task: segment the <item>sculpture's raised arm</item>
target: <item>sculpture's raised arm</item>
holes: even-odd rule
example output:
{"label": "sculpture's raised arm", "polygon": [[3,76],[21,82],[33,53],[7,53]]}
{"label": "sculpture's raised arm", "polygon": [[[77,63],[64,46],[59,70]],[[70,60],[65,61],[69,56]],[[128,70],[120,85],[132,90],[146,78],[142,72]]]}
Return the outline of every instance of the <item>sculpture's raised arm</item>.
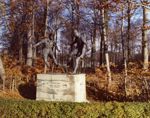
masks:
{"label": "sculpture's raised arm", "polygon": [[40,45],[45,43],[45,39],[42,40],[34,45],[32,46],[35,48]]}

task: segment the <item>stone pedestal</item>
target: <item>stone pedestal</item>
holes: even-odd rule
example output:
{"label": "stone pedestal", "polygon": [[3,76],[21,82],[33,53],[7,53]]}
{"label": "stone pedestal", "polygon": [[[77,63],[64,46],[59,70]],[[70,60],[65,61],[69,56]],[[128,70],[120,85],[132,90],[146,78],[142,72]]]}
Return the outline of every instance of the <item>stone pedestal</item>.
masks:
{"label": "stone pedestal", "polygon": [[37,87],[36,96],[36,100],[56,101],[60,101],[77,102],[86,102],[86,89],[85,74],[76,74],[72,75],[62,74],[38,74],[37,77]]}

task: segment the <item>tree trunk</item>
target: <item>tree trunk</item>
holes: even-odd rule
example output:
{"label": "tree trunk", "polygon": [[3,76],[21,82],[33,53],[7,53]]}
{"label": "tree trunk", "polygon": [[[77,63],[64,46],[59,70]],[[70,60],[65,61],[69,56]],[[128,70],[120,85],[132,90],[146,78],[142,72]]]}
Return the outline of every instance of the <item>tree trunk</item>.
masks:
{"label": "tree trunk", "polygon": [[104,53],[103,55],[104,51],[103,52],[104,47],[103,49],[104,43],[104,41],[103,37],[104,39],[103,33],[101,33],[101,37],[100,46],[100,61],[99,59],[100,67],[103,63],[103,61]]}
{"label": "tree trunk", "polygon": [[131,10],[130,5],[131,7],[130,3],[131,5],[130,0],[127,0],[128,6],[127,12],[128,18],[128,22],[127,35],[127,63],[129,61],[130,55],[130,36],[131,22]]}
{"label": "tree trunk", "polygon": [[96,41],[96,36],[95,29],[96,31],[95,27],[94,30],[92,40],[92,46],[91,55],[91,59],[92,65],[91,63],[92,68],[95,68],[96,62],[95,63],[96,59],[95,55],[96,51],[96,43],[95,45]]}
{"label": "tree trunk", "polygon": [[10,0],[10,16],[11,20],[9,21],[10,23],[10,28],[12,32],[14,32],[15,24],[14,15],[15,1],[16,0]]}
{"label": "tree trunk", "polygon": [[143,63],[143,69],[147,71],[149,66],[148,62],[149,60],[148,45],[148,29],[145,28],[148,26],[148,21],[150,21],[150,19],[147,18],[149,18],[148,13],[149,12],[147,8],[143,7],[143,23],[142,38],[142,47],[143,57],[143,61],[144,65]]}
{"label": "tree trunk", "polygon": [[0,74],[1,78],[3,81],[3,92],[5,89],[5,80],[6,78],[5,71],[1,57],[0,58]]}
{"label": "tree trunk", "polygon": [[[57,43],[58,39],[58,29],[55,29],[55,32],[54,41]],[[58,48],[54,47],[53,51],[56,58],[57,58],[57,49]],[[57,45],[57,44],[56,44],[56,45]]]}
{"label": "tree trunk", "polygon": [[105,11],[106,10],[102,9],[102,20],[103,26],[102,27],[102,31],[104,38],[103,36],[104,41],[104,45],[105,55],[106,64],[108,75],[108,86],[111,85],[111,80],[112,82],[111,77],[111,73],[110,66],[109,57],[108,50],[107,37],[107,33],[106,29],[107,31],[106,25],[107,27],[106,22],[105,15]]}
{"label": "tree trunk", "polygon": [[27,54],[27,61],[26,63],[28,66],[32,66],[32,61],[33,55],[32,42],[32,36],[31,29],[28,34],[28,39],[29,37],[28,41]]}
{"label": "tree trunk", "polygon": [[72,20],[71,25],[71,44],[73,42],[74,34],[75,23],[73,22],[75,21],[74,14],[75,9],[74,8],[74,4],[72,2],[71,8],[72,12],[71,17],[71,22]]}
{"label": "tree trunk", "polygon": [[[5,84],[6,76],[5,71],[1,57],[0,58],[0,76],[3,82],[3,92],[5,89]],[[2,10],[2,14],[5,18],[6,16],[6,7],[4,4],[4,8]],[[12,28],[14,26],[14,22],[10,22],[10,27]],[[13,7],[13,2],[15,1],[10,1],[11,3],[11,10]],[[11,16],[13,21],[14,21],[13,16],[12,14]],[[11,11],[11,13],[12,13],[12,12]]]}
{"label": "tree trunk", "polygon": [[80,22],[80,11],[79,13],[80,8],[79,3],[80,5],[79,1],[76,0],[75,3],[74,2],[76,9],[75,7],[76,17],[76,24],[77,28],[76,26],[77,30],[79,30]]}
{"label": "tree trunk", "polygon": [[123,60],[124,66],[125,78],[127,75],[127,48],[125,44],[126,44],[126,42],[124,38],[124,20],[123,15],[124,17],[123,9],[122,7],[122,18],[121,31],[121,36],[122,44],[122,48]]}
{"label": "tree trunk", "polygon": [[22,36],[19,41],[19,45],[20,43],[19,48],[20,46],[19,55],[19,60],[22,64],[23,58],[23,41]]}
{"label": "tree trunk", "polygon": [[45,29],[44,36],[46,36],[48,32],[48,23],[49,11],[50,0],[46,0],[46,5],[45,16],[46,14],[45,19]]}
{"label": "tree trunk", "polygon": [[102,18],[103,20],[102,15],[102,9],[101,9],[99,14],[100,14],[101,17],[100,22],[101,26],[100,27],[100,34],[101,38],[100,43],[100,52],[99,65],[101,66],[103,64],[104,50],[104,37],[103,28],[103,24],[102,20],[103,22]]}
{"label": "tree trunk", "polygon": [[124,38],[124,19],[123,15],[124,17],[123,9],[123,5],[122,8],[122,20],[121,29],[121,33],[122,47],[123,60],[124,68],[124,85],[125,97],[127,94],[127,90],[126,86],[127,82],[127,74],[128,76],[127,69],[127,58],[126,60],[127,56],[127,49],[125,43],[126,45],[126,42]]}
{"label": "tree trunk", "polygon": [[33,6],[32,17],[32,23],[29,30],[28,35],[28,41],[27,54],[27,63],[25,63],[29,66],[32,66],[33,64],[33,53],[34,55],[33,50],[33,42],[35,38],[34,31],[34,26],[35,22],[34,24],[35,20],[34,9],[34,4],[33,2]]}
{"label": "tree trunk", "polygon": [[[95,18],[94,19],[93,35],[92,35],[92,39],[91,39],[92,41],[91,42],[92,42],[92,50],[91,50],[92,55],[91,55],[92,57],[91,58],[92,59],[92,67],[93,67],[93,69],[95,69],[96,62],[95,61],[96,61],[96,56],[95,56],[95,53],[96,53],[96,22],[98,21],[96,20],[96,11],[94,10],[94,13],[95,15],[94,16],[95,16]],[[92,39],[93,39],[93,40]]]}

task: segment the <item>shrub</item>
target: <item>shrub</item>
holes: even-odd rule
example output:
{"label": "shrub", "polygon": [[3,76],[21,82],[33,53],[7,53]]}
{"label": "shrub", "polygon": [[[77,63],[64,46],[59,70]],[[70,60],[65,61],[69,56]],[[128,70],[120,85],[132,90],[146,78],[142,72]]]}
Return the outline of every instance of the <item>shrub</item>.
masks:
{"label": "shrub", "polygon": [[13,118],[11,117],[20,118],[38,118],[36,117],[43,118],[141,118],[150,117],[150,103],[144,103],[132,102],[128,103],[110,102],[103,103],[105,102],[89,103],[80,103],[60,102],[49,102],[41,101],[21,100],[0,100],[0,114],[1,118]]}

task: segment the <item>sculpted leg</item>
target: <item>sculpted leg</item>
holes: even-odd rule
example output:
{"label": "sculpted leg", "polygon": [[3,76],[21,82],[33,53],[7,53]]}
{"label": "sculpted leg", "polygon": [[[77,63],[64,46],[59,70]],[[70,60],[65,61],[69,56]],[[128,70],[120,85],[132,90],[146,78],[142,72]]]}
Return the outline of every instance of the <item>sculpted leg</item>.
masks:
{"label": "sculpted leg", "polygon": [[75,74],[77,70],[79,64],[80,58],[81,57],[77,57],[76,60],[75,68],[74,69],[73,74]]}
{"label": "sculpted leg", "polygon": [[47,65],[48,63],[47,58],[44,57],[44,63],[45,61],[44,68],[44,73],[48,72],[47,71]]}
{"label": "sculpted leg", "polygon": [[52,57],[55,64],[58,65],[58,63],[56,59],[52,50],[50,48],[50,54]]}
{"label": "sculpted leg", "polygon": [[80,56],[76,58],[76,62],[75,67],[73,73],[77,73],[76,72],[78,68],[80,59],[82,59],[84,56],[86,52],[86,46],[84,46],[82,50],[82,52]]}
{"label": "sculpted leg", "polygon": [[46,73],[47,69],[47,67],[50,67],[48,60],[48,56],[49,54],[48,50],[45,50],[44,55],[44,63],[45,61],[44,68],[44,73]]}

